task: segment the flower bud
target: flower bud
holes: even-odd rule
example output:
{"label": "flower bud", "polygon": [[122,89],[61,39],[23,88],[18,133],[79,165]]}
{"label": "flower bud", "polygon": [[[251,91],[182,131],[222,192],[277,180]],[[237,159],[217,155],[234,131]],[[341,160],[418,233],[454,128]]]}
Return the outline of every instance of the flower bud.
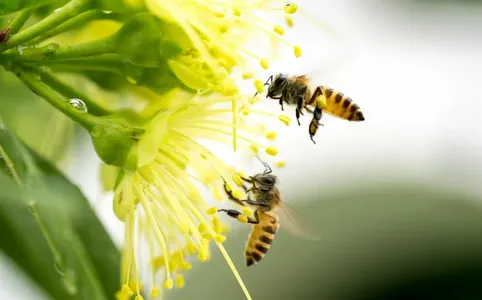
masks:
{"label": "flower bud", "polygon": [[181,50],[174,42],[167,40],[163,34],[162,22],[150,13],[144,12],[135,15],[125,23],[117,33],[113,35],[116,52],[127,59],[132,63],[144,67],[160,67],[166,60],[179,54]]}

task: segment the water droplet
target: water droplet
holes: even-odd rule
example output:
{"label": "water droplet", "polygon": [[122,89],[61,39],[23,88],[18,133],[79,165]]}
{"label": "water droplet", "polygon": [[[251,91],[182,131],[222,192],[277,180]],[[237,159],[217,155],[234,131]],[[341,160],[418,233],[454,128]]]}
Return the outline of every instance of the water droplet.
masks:
{"label": "water droplet", "polygon": [[68,269],[63,277],[61,281],[64,288],[67,292],[68,294],[73,295],[77,294],[78,293],[78,289],[76,285],[75,274],[73,270],[72,269]]}
{"label": "water droplet", "polygon": [[109,10],[103,10],[102,12],[105,14],[110,14],[113,12]]}
{"label": "water droplet", "polygon": [[56,9],[51,13],[56,13],[60,11],[61,9],[62,8],[58,8]]}
{"label": "water droplet", "polygon": [[24,46],[19,46],[18,45],[17,50],[20,55],[23,55],[23,50],[28,47]]}
{"label": "water droplet", "polygon": [[34,209],[35,203],[34,201],[29,201],[27,204],[28,208],[30,212],[30,213],[34,214],[35,213]]}
{"label": "water droplet", "polygon": [[69,100],[69,104],[74,108],[79,111],[83,112],[87,112],[87,107],[85,103],[81,100],[77,98],[73,98]]}
{"label": "water droplet", "polygon": [[138,84],[137,83],[137,82],[133,77],[129,76],[127,76],[126,79],[128,82],[134,85]]}
{"label": "water droplet", "polygon": [[55,258],[54,256],[54,268],[58,274],[61,274],[59,275],[64,276],[65,274],[63,268],[62,263],[60,258]]}

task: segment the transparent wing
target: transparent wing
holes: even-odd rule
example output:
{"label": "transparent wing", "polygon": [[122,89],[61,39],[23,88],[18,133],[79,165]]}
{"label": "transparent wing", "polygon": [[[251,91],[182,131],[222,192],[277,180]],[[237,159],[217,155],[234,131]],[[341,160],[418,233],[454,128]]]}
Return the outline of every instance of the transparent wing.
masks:
{"label": "transparent wing", "polygon": [[292,208],[286,205],[283,201],[280,206],[277,207],[276,212],[280,218],[280,227],[291,233],[293,235],[307,239],[314,240],[320,240],[320,237],[317,231],[307,224],[302,221],[302,217]]}

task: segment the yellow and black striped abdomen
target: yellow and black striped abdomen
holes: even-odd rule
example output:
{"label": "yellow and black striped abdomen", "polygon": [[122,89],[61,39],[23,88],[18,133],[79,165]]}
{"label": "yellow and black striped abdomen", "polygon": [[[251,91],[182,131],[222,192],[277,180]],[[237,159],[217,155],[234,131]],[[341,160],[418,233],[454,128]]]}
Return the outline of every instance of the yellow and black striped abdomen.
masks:
{"label": "yellow and black striped abdomen", "polygon": [[246,248],[246,254],[245,252],[247,266],[259,263],[263,258],[269,250],[277,232],[279,225],[277,217],[268,213],[262,212],[258,212],[259,219],[259,223],[254,226],[249,238]]}
{"label": "yellow and black striped abdomen", "polygon": [[322,89],[327,101],[327,104],[323,111],[327,113],[349,121],[364,121],[365,119],[361,110],[359,106],[350,98],[346,96],[342,93],[334,90],[328,87],[321,86],[321,90]]}

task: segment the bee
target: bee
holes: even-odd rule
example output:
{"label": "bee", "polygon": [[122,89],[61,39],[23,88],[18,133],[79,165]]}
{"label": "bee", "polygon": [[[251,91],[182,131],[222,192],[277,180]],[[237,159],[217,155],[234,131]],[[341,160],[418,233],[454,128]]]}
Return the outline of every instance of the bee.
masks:
{"label": "bee", "polygon": [[[284,223],[292,234],[315,240],[319,239],[315,235],[310,233],[305,227],[301,227],[298,223],[299,219],[293,218],[293,211],[285,205],[282,199],[281,194],[277,186],[278,182],[277,176],[272,174],[272,170],[269,165],[256,156],[265,167],[264,172],[247,178],[240,177],[252,186],[249,188],[243,185],[243,188],[248,195],[247,200],[239,200],[233,197],[232,191],[228,189],[225,182],[225,190],[231,200],[241,205],[254,208],[254,218],[248,217],[248,223],[254,225],[248,240],[245,252],[246,263],[248,267],[258,263],[262,260],[272,245],[276,234],[280,226],[280,216],[287,216]],[[219,209],[218,212],[224,212],[229,216],[237,219],[242,213],[234,209]]]}
{"label": "bee", "polygon": [[[264,84],[269,86],[266,97],[279,101],[282,111],[284,111],[283,103],[290,105],[296,105],[296,117],[299,125],[301,125],[299,120],[303,113],[303,108],[314,115],[309,127],[309,133],[311,139],[315,145],[314,137],[320,125],[323,126],[320,122],[323,111],[334,116],[350,121],[365,121],[364,116],[360,108],[351,98],[346,96],[342,93],[325,86],[312,86],[307,75],[295,76],[290,76],[280,73],[273,78],[272,74]],[[308,106],[315,107],[312,111]]]}

